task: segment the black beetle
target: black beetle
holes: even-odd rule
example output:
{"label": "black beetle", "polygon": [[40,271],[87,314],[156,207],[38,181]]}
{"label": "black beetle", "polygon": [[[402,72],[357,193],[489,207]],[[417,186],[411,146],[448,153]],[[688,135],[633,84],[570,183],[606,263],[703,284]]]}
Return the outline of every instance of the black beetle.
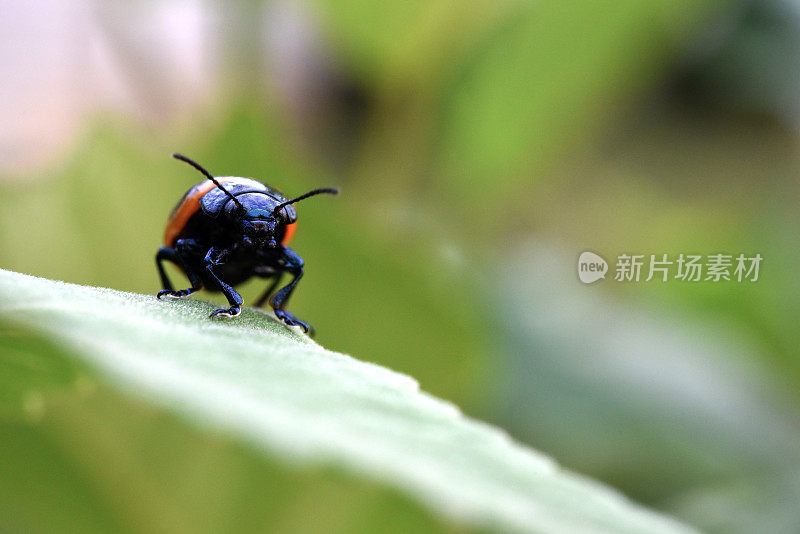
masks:
{"label": "black beetle", "polygon": [[[296,229],[297,213],[292,204],[321,193],[338,194],[337,188],[318,188],[292,199],[287,198],[277,190],[252,179],[236,177],[214,177],[196,162],[180,154],[172,154],[175,158],[188,163],[208,178],[191,188],[172,210],[165,229],[164,244],[156,253],[156,263],[164,289],[158,292],[157,297],[183,298],[205,288],[212,291],[221,291],[228,300],[231,308],[215,310],[209,317],[234,317],[240,314],[243,299],[233,287],[255,276],[274,280],[253,305],[262,308],[268,299],[277,317],[290,326],[299,325],[305,332],[314,331],[310,326],[285,309],[289,298],[303,274],[303,260],[287,246]],[[173,262],[185,273],[191,285],[188,289],[175,291],[163,268],[164,259]],[[291,274],[293,279],[270,298],[284,272]]]}

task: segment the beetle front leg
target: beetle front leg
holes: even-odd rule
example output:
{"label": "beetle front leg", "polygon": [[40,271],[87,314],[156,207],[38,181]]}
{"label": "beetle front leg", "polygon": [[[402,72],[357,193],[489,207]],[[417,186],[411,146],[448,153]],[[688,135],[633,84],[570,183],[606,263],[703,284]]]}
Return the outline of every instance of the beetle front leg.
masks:
{"label": "beetle front leg", "polygon": [[286,247],[283,247],[282,270],[290,273],[293,277],[291,282],[274,294],[270,300],[270,304],[273,309],[276,316],[289,326],[299,326],[303,328],[304,332],[313,334],[313,327],[304,322],[285,309],[288,300],[303,275],[303,268],[304,262],[294,251]]}
{"label": "beetle front leg", "polygon": [[228,300],[231,307],[227,309],[218,309],[211,313],[209,317],[212,318],[217,316],[224,317],[234,317],[240,315],[243,302],[242,297],[229,285],[223,282],[214,272],[213,268],[224,263],[224,259],[230,252],[224,249],[220,250],[212,247],[205,256],[204,261],[206,271],[213,281],[214,280]]}

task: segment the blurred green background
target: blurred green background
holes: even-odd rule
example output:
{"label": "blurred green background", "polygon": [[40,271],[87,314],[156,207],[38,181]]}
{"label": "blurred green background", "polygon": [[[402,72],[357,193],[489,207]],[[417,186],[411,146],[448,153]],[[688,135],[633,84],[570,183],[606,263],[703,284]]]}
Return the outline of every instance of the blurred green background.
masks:
{"label": "blurred green background", "polygon": [[[227,2],[192,0],[0,2],[0,267],[56,279],[146,293],[160,290],[153,260],[168,211],[200,176],[168,156],[178,150],[217,174],[259,178],[292,196],[318,186],[339,185],[343,195],[302,204],[293,248],[306,260],[307,272],[289,308],[316,327],[320,344],[413,375],[425,390],[459,404],[470,415],[491,421],[569,468],[610,483],[634,499],[713,532],[796,532],[800,530],[800,359],[798,355],[800,200],[800,10],[793,0],[716,2],[678,1],[388,1]],[[576,279],[576,257],[588,249],[613,263],[618,254],[761,254],[764,260],[756,283],[615,282],[612,277],[587,287]],[[6,394],[4,448],[13,452],[42,440],[21,418],[25,399]],[[341,530],[371,530],[382,524],[403,528],[405,503],[376,506],[371,521],[334,523]],[[71,514],[100,520],[86,529],[107,527],[97,509],[114,509],[114,499],[98,502],[89,490]],[[194,450],[199,458],[221,448],[229,462],[246,464],[248,451],[198,438]],[[190,498],[167,513],[137,502],[142,517],[181,517],[205,506],[203,500]],[[235,469],[217,457],[219,469],[244,493],[261,487],[257,476],[234,477]],[[257,523],[255,503],[240,505],[237,522],[224,523],[234,531]],[[87,483],[80,471],[100,469],[85,457],[77,474],[63,476],[63,493]],[[303,504],[279,506],[287,529],[300,529]],[[333,481],[314,506],[340,512]],[[59,444],[69,432],[54,424],[41,434]],[[151,418],[137,416],[149,433],[171,423]],[[25,352],[29,343],[6,335],[5,348]],[[246,302],[259,295],[259,282],[241,288]],[[65,413],[82,414],[79,401],[65,402]],[[106,447],[125,447],[125,432]],[[53,451],[42,455],[66,470]],[[91,408],[98,422],[113,417]],[[31,500],[3,492],[11,503]]]}

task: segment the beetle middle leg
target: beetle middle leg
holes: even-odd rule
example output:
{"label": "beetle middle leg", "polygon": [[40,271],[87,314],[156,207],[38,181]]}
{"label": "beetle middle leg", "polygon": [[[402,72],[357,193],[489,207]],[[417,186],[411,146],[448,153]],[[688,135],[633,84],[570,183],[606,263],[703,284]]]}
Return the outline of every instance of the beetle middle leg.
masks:
{"label": "beetle middle leg", "polygon": [[[203,285],[201,277],[191,269],[177,249],[164,246],[157,251],[156,258],[156,263],[162,283],[163,289],[157,293],[157,299],[167,295],[172,298],[181,298],[192,294],[202,289]],[[163,265],[164,260],[173,262],[181,268],[189,280],[191,285],[189,288],[175,291],[167,275]]]}

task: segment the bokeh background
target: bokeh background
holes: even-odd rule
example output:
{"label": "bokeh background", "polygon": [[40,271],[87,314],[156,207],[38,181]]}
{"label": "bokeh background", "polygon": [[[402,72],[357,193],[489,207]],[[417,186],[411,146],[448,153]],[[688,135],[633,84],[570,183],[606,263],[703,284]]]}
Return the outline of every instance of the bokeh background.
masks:
{"label": "bokeh background", "polygon": [[[61,280],[147,293],[160,290],[153,260],[169,209],[200,176],[169,156],[179,150],[218,174],[260,178],[292,196],[318,186],[337,185],[342,196],[310,200],[299,208],[301,222],[292,247],[306,260],[307,271],[290,308],[316,327],[320,344],[412,375],[429,391],[494,424],[572,469],[611,484],[636,500],[711,532],[800,532],[800,284],[800,4],[796,0],[535,2],[496,0],[275,1],[143,0],[133,2],[0,0],[0,267]],[[173,428],[172,420],[141,414],[99,414],[48,429],[33,481],[51,489],[46,499],[0,487],[7,506],[52,525],[102,530],[123,523],[133,531],[178,526],[211,510],[231,517],[194,525],[246,530],[280,516],[284,530],[314,529],[322,523],[307,520],[310,495],[271,495],[268,509],[256,497],[276,475],[244,447]],[[618,254],[760,254],[764,257],[758,282],[578,282],[575,262],[584,249],[599,253],[613,264]],[[419,526],[406,504],[374,499],[368,515],[341,502],[333,482],[314,494],[314,508],[334,531]],[[41,443],[41,435],[15,420],[10,396],[3,457],[24,461],[17,448]],[[59,452],[66,442],[79,449],[76,427],[110,450],[127,451],[111,463],[100,453],[75,465]],[[227,484],[209,499],[186,492],[186,473]],[[138,431],[118,422],[107,444],[92,424],[127,418]],[[142,496],[131,502],[124,486],[135,471]],[[121,506],[144,521],[132,525],[111,512]],[[257,282],[241,289],[247,301],[260,293]],[[175,457],[194,458],[197,463],[175,467]],[[146,478],[164,475],[163,486]]]}

